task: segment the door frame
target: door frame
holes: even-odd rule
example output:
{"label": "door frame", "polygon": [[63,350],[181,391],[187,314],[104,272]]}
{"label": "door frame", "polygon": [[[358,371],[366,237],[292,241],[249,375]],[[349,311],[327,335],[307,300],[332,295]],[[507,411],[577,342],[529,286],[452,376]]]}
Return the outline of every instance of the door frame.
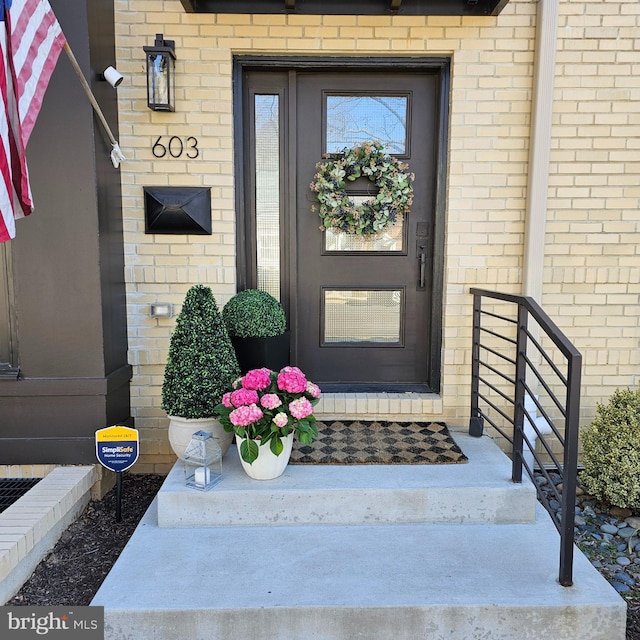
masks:
{"label": "door frame", "polygon": [[[436,71],[438,75],[438,120],[435,189],[435,211],[432,289],[433,293],[430,329],[429,386],[437,394],[441,389],[445,229],[451,61],[450,57],[333,57],[277,56],[238,55],[233,57],[233,95],[236,228],[236,266],[238,290],[255,287],[252,274],[254,266],[253,257],[247,249],[252,243],[252,223],[248,218],[245,192],[246,166],[244,150],[247,122],[245,123],[243,75],[245,71],[266,69],[294,72],[300,70],[371,70]],[[295,211],[295,167],[287,159],[294,156],[295,140],[286,140],[283,149],[285,170],[283,180],[288,195],[283,203],[284,213],[282,220],[291,238],[295,240],[295,216],[289,213]],[[296,270],[295,260],[296,246],[291,246],[283,257],[281,264],[287,285],[281,300],[294,335],[297,320],[288,292],[295,292]],[[284,105],[285,119],[293,118],[296,96],[293,90],[285,96]],[[292,362],[297,362],[295,339],[292,344]]]}

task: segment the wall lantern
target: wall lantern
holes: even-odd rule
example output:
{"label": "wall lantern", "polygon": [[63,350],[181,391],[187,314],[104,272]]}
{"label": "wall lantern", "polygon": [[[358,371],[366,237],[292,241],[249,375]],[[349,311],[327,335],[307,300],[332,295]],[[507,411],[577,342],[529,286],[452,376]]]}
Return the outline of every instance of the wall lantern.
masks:
{"label": "wall lantern", "polygon": [[148,108],[157,111],[175,111],[175,41],[163,39],[163,34],[156,34],[154,46],[144,46],[143,48],[146,53]]}

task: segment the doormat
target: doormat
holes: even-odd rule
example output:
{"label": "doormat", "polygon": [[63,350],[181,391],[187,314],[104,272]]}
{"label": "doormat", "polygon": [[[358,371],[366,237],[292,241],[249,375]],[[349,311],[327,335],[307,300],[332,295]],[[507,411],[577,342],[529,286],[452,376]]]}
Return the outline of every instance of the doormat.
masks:
{"label": "doormat", "polygon": [[445,424],[441,423],[362,421],[347,421],[321,422],[317,421],[319,436],[309,445],[303,445],[299,441],[295,441],[290,461],[291,464],[333,464],[337,465],[360,464],[451,464],[464,463],[468,460],[452,438]]}

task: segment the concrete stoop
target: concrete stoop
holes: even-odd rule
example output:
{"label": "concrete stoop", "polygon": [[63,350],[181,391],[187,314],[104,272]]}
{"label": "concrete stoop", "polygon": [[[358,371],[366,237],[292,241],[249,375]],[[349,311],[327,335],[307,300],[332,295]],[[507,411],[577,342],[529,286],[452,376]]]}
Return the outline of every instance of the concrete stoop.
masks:
{"label": "concrete stoop", "polygon": [[576,552],[573,588],[562,588],[557,582],[560,537],[545,511],[536,505],[534,487],[509,483],[510,462],[488,438],[476,439],[457,433],[453,435],[469,458],[467,465],[317,467],[289,465],[282,478],[264,483],[244,477],[233,446],[225,458],[222,482],[206,494],[182,488],[181,465],[177,464],[91,604],[105,607],[106,638],[110,640],[242,640],[354,640],[461,640],[484,639],[625,640],[626,603],[580,553]]}

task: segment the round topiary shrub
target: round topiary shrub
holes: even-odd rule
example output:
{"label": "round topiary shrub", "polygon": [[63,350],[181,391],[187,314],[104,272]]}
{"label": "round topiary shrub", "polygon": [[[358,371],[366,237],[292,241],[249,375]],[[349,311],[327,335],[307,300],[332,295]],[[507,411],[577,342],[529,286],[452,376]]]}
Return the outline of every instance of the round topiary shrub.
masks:
{"label": "round topiary shrub", "polygon": [[619,507],[640,509],[640,388],[634,391],[617,389],[606,404],[598,403],[595,420],[580,434],[583,450],[584,471],[580,475],[580,480],[586,490],[599,499]]}
{"label": "round topiary shrub", "polygon": [[232,382],[240,376],[239,365],[222,317],[210,288],[203,285],[195,285],[187,292],[182,309],[176,320],[176,326],[171,336],[169,351],[162,390],[162,408],[171,416],[186,418],[209,418],[214,416],[214,407],[219,404],[224,393],[230,389]]}
{"label": "round topiary shrub", "polygon": [[265,291],[253,289],[248,289],[239,292],[231,298],[223,308],[222,315],[228,332],[231,337],[238,337],[245,338],[249,337],[264,338],[282,335],[286,330],[286,316],[280,303],[271,295]]}

